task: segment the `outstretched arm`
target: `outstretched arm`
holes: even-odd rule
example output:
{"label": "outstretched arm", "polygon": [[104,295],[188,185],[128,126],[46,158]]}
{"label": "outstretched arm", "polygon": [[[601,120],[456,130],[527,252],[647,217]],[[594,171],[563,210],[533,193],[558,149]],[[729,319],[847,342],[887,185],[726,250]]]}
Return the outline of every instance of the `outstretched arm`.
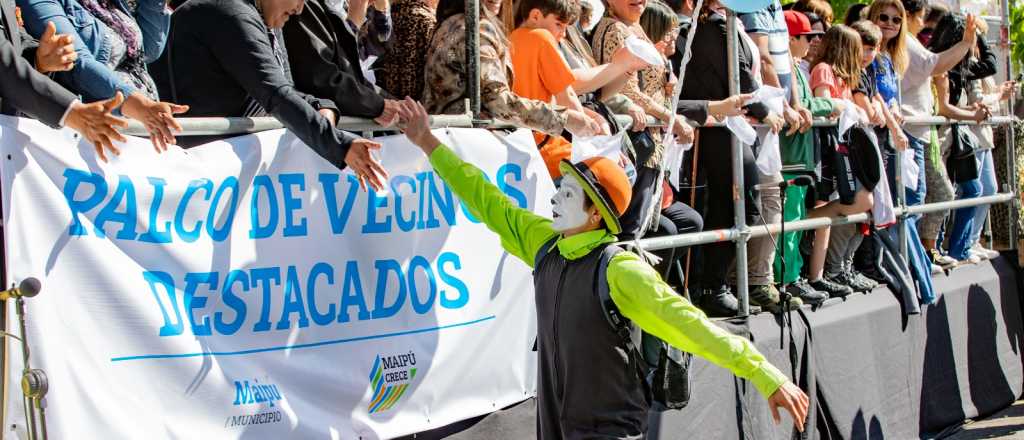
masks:
{"label": "outstretched arm", "polygon": [[780,406],[790,412],[798,429],[802,431],[807,411],[808,399],[786,376],[763,357],[748,339],[731,334],[710,322],[703,312],[672,290],[649,264],[645,263],[635,253],[621,252],[611,259],[607,271],[607,278],[612,299],[623,315],[644,330],[680,349],[704,358],[717,365],[728,369],[737,376],[750,380],[758,391],[768,399],[774,415],[778,422],[778,415],[776,407]]}
{"label": "outstretched arm", "polygon": [[421,104],[406,98],[400,111],[401,118],[406,124],[403,131],[410,140],[428,155],[435,172],[439,175],[474,216],[479,219],[500,236],[503,248],[532,267],[536,255],[542,246],[557,234],[551,227],[551,220],[514,205],[510,199],[495,186],[486,180],[479,169],[463,161],[452,151],[441,143],[430,131],[429,116]]}

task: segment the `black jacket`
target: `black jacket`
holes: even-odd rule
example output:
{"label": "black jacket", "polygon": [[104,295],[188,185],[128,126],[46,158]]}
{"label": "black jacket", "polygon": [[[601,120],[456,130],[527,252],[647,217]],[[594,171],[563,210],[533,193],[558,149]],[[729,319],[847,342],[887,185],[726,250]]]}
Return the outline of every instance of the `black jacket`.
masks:
{"label": "black jacket", "polygon": [[[19,111],[33,117],[50,126],[57,127],[66,110],[76,98],[74,94],[41,74],[23,56],[23,33],[17,24],[13,3],[3,0],[0,4],[2,15],[0,23],[3,27],[0,37],[0,114],[15,115]],[[29,57],[33,53],[30,48]]]}
{"label": "black jacket", "polygon": [[384,107],[384,99],[364,77],[360,65],[356,37],[348,31],[342,18],[327,8],[322,0],[307,0],[301,14],[290,18],[284,27],[283,31],[296,88],[303,92],[332,100],[338,108],[340,114],[354,117],[373,118],[380,116]]}
{"label": "black jacket", "polygon": [[[336,129],[317,112],[320,108],[334,108],[334,104],[297,91],[290,78],[286,57],[276,57],[269,32],[254,4],[244,0],[189,0],[172,15],[171,31],[167,47],[171,101],[191,106],[187,117],[235,117],[252,115],[250,96],[267,114],[272,115],[317,153],[340,169],[345,167],[344,157],[356,136]],[[205,139],[183,138],[191,144]],[[278,40],[278,50],[283,50],[284,41]]]}

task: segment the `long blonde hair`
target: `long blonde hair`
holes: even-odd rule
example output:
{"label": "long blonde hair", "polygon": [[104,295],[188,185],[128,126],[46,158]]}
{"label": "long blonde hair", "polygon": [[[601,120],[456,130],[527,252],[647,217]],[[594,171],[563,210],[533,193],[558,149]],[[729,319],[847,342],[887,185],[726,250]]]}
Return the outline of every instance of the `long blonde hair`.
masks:
{"label": "long blonde hair", "polygon": [[900,77],[905,72],[909,64],[909,57],[906,45],[906,39],[910,37],[907,28],[907,17],[904,6],[900,0],[875,0],[870,6],[867,11],[867,19],[873,22],[877,21],[884,10],[890,6],[898,10],[902,20],[898,35],[883,44],[883,49],[890,56],[897,73]]}
{"label": "long blonde hair", "polygon": [[843,80],[851,90],[856,88],[859,83],[861,70],[862,46],[860,35],[850,27],[840,24],[832,27],[824,34],[818,54],[818,58],[812,63],[812,68],[818,64],[825,63],[831,66],[834,75]]}

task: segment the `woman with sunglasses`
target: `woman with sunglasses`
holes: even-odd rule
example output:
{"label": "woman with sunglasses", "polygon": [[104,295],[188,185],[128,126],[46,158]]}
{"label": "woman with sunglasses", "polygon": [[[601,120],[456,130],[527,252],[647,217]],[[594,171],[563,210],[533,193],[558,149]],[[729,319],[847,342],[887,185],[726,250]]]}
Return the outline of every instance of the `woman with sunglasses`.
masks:
{"label": "woman with sunglasses", "polygon": [[[939,53],[930,52],[915,37],[924,27],[924,20],[928,8],[926,0],[877,0],[869,10],[869,18],[883,30],[884,47],[892,60],[897,72],[902,72],[899,93],[902,114],[912,116],[933,116],[936,105],[933,89],[932,76],[943,74],[955,66],[976,43],[975,18],[969,15],[965,23],[968,30],[960,42]],[[922,201],[918,196],[924,196],[926,202],[949,200],[954,199],[953,188],[946,176],[943,164],[938,161],[922,159],[936,155],[924,152],[938,149],[938,143],[934,141],[934,127],[917,125],[905,127],[911,146],[921,152],[919,180],[915,198],[908,198],[908,203]],[[927,215],[922,218],[918,227],[922,243],[932,256],[933,263],[943,266],[955,264],[955,260],[945,256],[935,250],[935,244],[944,215]],[[923,177],[927,182],[920,182]]]}

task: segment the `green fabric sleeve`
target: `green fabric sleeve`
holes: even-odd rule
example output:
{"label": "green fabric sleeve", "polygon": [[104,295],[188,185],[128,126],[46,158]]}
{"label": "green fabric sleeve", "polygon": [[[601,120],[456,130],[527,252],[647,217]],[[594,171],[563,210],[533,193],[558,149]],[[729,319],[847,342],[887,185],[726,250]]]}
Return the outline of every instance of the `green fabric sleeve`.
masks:
{"label": "green fabric sleeve", "polygon": [[444,145],[439,145],[430,156],[430,161],[435,171],[447,184],[475,218],[479,219],[490,229],[499,235],[503,248],[532,267],[537,253],[543,245],[558,234],[551,227],[551,220],[518,207],[502,192],[495,186],[487,181],[478,168],[463,161],[450,149]]}
{"label": "green fabric sleeve", "polygon": [[814,117],[825,117],[830,115],[834,112],[834,107],[831,99],[816,97],[812,97],[806,101],[806,106]]}
{"label": "green fabric sleeve", "polygon": [[751,381],[759,392],[767,398],[771,395],[789,379],[758,352],[751,342],[746,339],[729,333],[711,322],[703,312],[675,292],[662,280],[653,268],[632,252],[620,252],[608,263],[607,276],[611,297],[622,314],[647,332],[682,350],[704,358],[717,365],[728,369],[737,376]]}

